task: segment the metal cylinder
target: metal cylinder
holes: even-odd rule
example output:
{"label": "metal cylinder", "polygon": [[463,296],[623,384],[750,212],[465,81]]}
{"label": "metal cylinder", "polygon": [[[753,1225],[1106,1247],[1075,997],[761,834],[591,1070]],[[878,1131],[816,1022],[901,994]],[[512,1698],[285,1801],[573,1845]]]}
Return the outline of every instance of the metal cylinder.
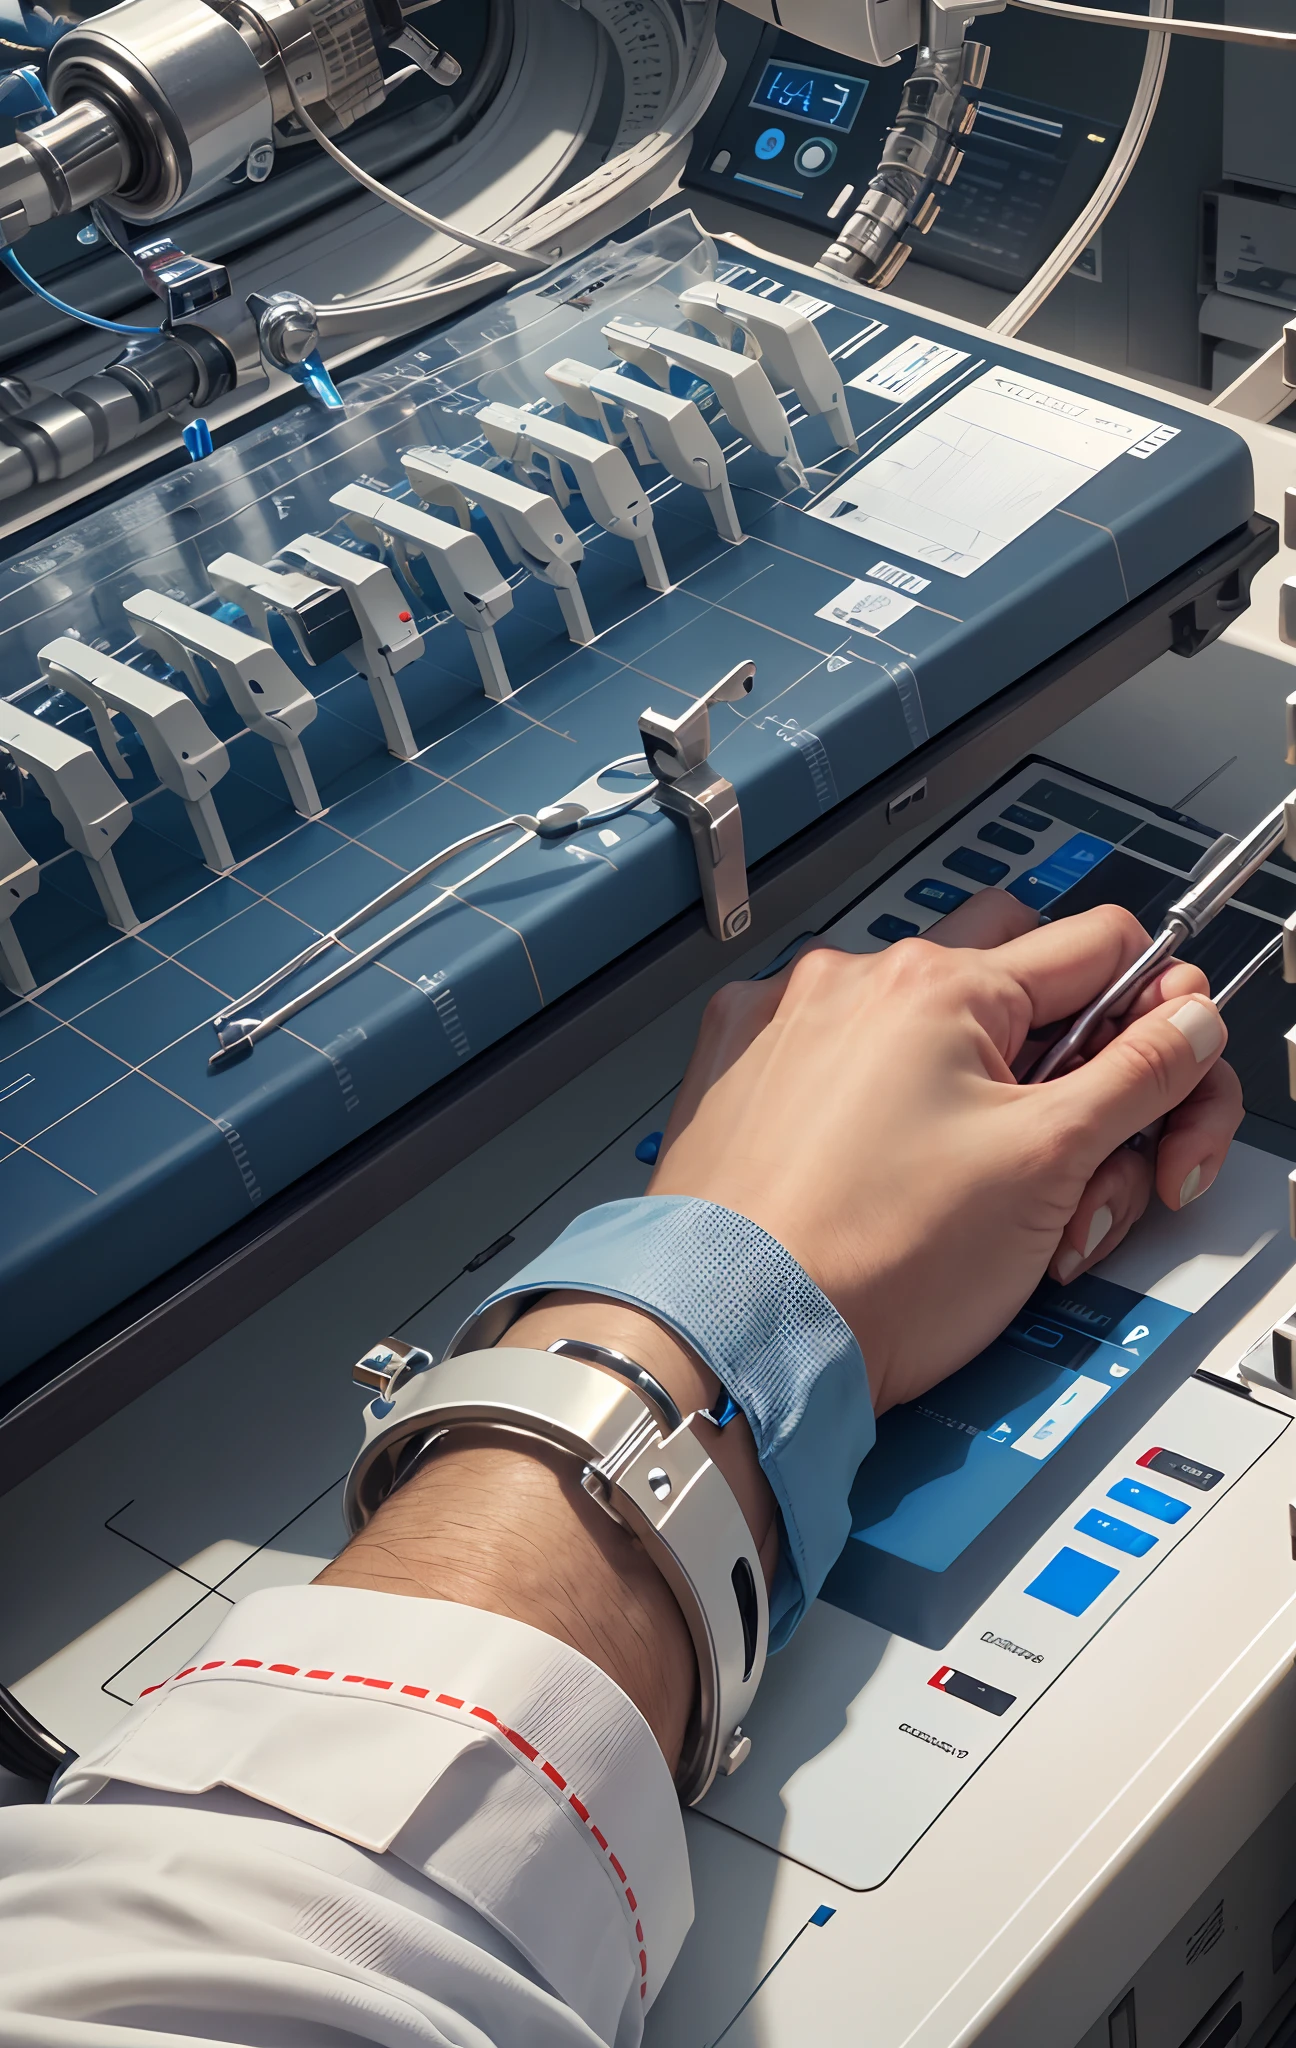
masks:
{"label": "metal cylinder", "polygon": [[[111,115],[131,154],[113,198],[114,206],[129,220],[150,221],[199,202],[244,168],[249,153],[271,135],[272,117],[267,87],[256,58],[235,25],[200,0],[126,0],[65,33],[50,54],[47,89],[59,112],[90,100]],[[38,141],[52,124],[30,131],[29,141]]]}
{"label": "metal cylinder", "polygon": [[22,142],[38,166],[50,192],[55,214],[61,216],[114,193],[131,172],[131,151],[112,115],[92,100],[80,100],[55,116],[26,132]]}

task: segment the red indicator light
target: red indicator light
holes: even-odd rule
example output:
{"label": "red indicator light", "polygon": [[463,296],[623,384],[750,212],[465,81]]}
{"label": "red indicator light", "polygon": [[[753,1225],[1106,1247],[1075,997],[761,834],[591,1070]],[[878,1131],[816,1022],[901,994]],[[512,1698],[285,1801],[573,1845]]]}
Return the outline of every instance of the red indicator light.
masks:
{"label": "red indicator light", "polygon": [[928,1681],[929,1686],[943,1690],[948,1680],[953,1674],[953,1667],[942,1666]]}
{"label": "red indicator light", "polygon": [[406,609],[398,614],[399,621],[403,623],[408,623],[412,621],[412,613]]}
{"label": "red indicator light", "polygon": [[1136,1462],[1141,1467],[1149,1467],[1155,1459],[1162,1455],[1162,1447],[1155,1446],[1147,1450]]}

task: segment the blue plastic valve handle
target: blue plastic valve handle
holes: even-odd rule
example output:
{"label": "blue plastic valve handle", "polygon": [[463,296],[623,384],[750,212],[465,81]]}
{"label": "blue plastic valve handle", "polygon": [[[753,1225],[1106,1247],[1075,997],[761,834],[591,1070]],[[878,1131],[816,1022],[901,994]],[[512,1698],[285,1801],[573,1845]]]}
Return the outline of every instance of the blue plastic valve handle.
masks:
{"label": "blue plastic valve handle", "polygon": [[301,363],[289,366],[289,374],[302,385],[313,400],[327,409],[344,409],[344,403],[318,350],[313,350]]}
{"label": "blue plastic valve handle", "polygon": [[192,460],[196,462],[213,454],[213,443],[211,433],[205,418],[199,417],[184,427],[182,431],[183,442]]}

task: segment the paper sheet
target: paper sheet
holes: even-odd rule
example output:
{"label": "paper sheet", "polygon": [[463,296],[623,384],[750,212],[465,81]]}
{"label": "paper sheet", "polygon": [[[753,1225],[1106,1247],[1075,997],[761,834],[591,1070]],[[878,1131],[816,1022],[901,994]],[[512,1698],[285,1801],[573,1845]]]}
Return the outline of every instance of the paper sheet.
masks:
{"label": "paper sheet", "polygon": [[810,515],[848,530],[901,555],[963,578],[972,574],[1124,452],[1145,456],[1147,437],[1160,435],[1155,421],[1011,370],[996,368],[981,375],[808,509]]}

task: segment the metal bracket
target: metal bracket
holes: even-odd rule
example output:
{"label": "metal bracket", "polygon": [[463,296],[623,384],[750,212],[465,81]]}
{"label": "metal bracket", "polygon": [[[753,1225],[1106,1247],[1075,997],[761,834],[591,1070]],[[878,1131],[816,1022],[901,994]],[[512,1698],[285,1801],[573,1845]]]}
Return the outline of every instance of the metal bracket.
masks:
{"label": "metal bracket", "polygon": [[221,556],[207,566],[215,590],[241,606],[262,638],[269,640],[269,612],[274,611],[285,621],[301,654],[311,667],[344,653],[366,677],[389,751],[396,759],[409,760],[419,751],[395,678],[397,673],[422,653],[424,644],[389,569],[315,536],[306,536],[283,551],[316,569],[323,581],[297,571],[283,572],[263,568],[233,553]]}
{"label": "metal bracket", "polygon": [[508,460],[516,473],[541,472],[559,506],[571,496],[565,472],[570,470],[575,487],[591,516],[606,532],[633,544],[647,587],[659,593],[670,589],[669,578],[655,533],[652,504],[620,448],[553,419],[494,401],[479,411],[476,416],[497,454]]}
{"label": "metal bracket", "polygon": [[682,368],[713,387],[720,407],[736,431],[753,447],[774,460],[787,489],[808,488],[808,482],[788,419],[763,368],[754,358],[673,330],[618,318],[603,326],[602,335],[612,353],[639,369],[664,389],[669,389],[671,367]]}
{"label": "metal bracket", "polygon": [[36,984],[22,945],[13,929],[12,916],[19,906],[37,893],[39,886],[39,865],[19,840],[4,815],[0,812],[0,983],[19,996],[31,993]]}
{"label": "metal bracket", "polygon": [[725,942],[747,931],[751,918],[740,806],[733,785],[710,764],[710,707],[716,703],[742,700],[753,688],[756,664],[749,660],[736,665],[678,718],[669,718],[648,708],[638,721],[648,765],[658,783],[654,798],[660,808],[684,818],[693,840],[708,927],[716,938]]}
{"label": "metal bracket", "polygon": [[448,505],[464,529],[472,530],[471,503],[476,503],[486,516],[507,558],[553,588],[571,641],[577,645],[588,645],[596,636],[575,572],[585,552],[553,498],[438,448],[422,447],[403,452],[401,462],[410,483],[425,503]]}
{"label": "metal bracket", "polygon": [[131,620],[140,641],[188,678],[202,701],[209,695],[195,656],[201,655],[215,670],[230,701],[244,725],[274,746],[293,807],[304,817],[317,817],[323,808],[298,734],[317,716],[316,698],[301,685],[273,646],[189,606],[147,588],[124,601],[123,610]]}
{"label": "metal bracket", "polygon": [[211,793],[230,768],[227,750],[186,695],[77,640],[62,636],[37,652],[42,672],[52,686],[67,691],[89,707],[107,762],[119,780],[131,779],[132,771],[119,750],[112,714],[126,716],[138,732],[159,782],[183,801],[206,865],[218,874],[232,868],[235,860]]}
{"label": "metal bracket", "polygon": [[680,296],[680,309],[691,321],[710,330],[721,345],[731,345],[735,327],[743,334],[750,352],[763,359],[777,389],[793,389],[807,414],[826,417],[838,446],[855,453],[857,442],[844,395],[841,376],[813,322],[795,300],[777,302],[721,284],[711,283],[688,287]]}
{"label": "metal bracket", "polygon": [[102,763],[89,746],[0,698],[0,745],[41,789],[70,846],[82,856],[109,923],[126,933],[135,930],[138,922],[111,849],[132,820],[132,807],[118,792]]}
{"label": "metal bracket", "polygon": [[575,416],[596,422],[608,441],[617,445],[627,441],[639,465],[661,465],[680,483],[702,492],[721,538],[736,544],[744,539],[733,500],[725,458],[717,439],[694,402],[632,378],[617,370],[599,369],[575,359],[565,359],[551,366],[545,374]]}
{"label": "metal bracket", "polygon": [[388,548],[411,591],[420,588],[408,560],[412,554],[424,559],[448,607],[467,631],[486,697],[501,702],[513,693],[494,629],[513,608],[513,592],[479,535],[403,499],[392,498],[361,484],[350,484],[334,494],[329,502],[343,512],[351,529],[363,541]]}

